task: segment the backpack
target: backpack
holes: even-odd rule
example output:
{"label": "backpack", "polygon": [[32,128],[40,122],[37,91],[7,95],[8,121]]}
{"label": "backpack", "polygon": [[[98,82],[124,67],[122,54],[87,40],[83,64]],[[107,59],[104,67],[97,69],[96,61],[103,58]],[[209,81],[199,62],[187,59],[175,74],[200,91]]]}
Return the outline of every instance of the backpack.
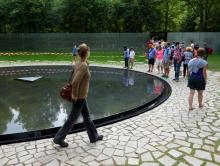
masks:
{"label": "backpack", "polygon": [[208,53],[210,56],[213,52],[213,49],[212,48],[208,48]]}

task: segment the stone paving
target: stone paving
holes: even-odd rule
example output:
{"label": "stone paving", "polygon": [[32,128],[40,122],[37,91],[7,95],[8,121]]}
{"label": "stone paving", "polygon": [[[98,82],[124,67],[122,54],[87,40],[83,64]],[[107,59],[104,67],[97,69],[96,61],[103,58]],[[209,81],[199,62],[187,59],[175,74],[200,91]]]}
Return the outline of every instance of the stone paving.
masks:
{"label": "stone paving", "polygon": [[[185,166],[190,165],[197,166],[201,165],[208,166],[216,166],[220,165],[220,76],[220,72],[212,72],[208,71],[208,79],[207,88],[204,94],[204,103],[205,107],[201,109],[198,108],[197,99],[194,100],[194,105],[196,109],[190,112],[188,110],[188,102],[187,100],[189,91],[185,84],[188,82],[181,77],[180,82],[174,82],[171,78],[167,79],[172,87],[172,93],[168,100],[159,106],[150,111],[129,119],[110,125],[98,128],[98,132],[104,135],[104,140],[94,144],[90,144],[86,132],[82,132],[68,135],[67,140],[69,144],[69,148],[61,148],[53,144],[51,139],[46,139],[28,142],[5,145],[0,146],[0,166],[5,165],[13,165],[20,166],[24,165],[37,166],[43,165],[50,166],[64,166],[73,165],[77,166],[122,165],[161,166],[159,165],[172,166],[170,165]],[[135,70],[146,71],[146,66],[142,64],[135,65]],[[110,66],[119,67],[118,64],[106,64],[103,66]],[[0,66],[4,66],[1,62]],[[173,71],[170,75],[173,76]]]}

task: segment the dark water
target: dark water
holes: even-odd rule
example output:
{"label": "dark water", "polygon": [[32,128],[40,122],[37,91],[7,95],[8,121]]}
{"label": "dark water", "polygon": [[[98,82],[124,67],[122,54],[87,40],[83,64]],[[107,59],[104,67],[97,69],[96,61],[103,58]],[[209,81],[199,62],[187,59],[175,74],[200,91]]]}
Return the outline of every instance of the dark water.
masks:
{"label": "dark water", "polygon": [[[5,134],[36,130],[61,126],[64,122],[71,109],[71,104],[61,99],[59,95],[59,89],[65,83],[69,76],[69,72],[40,72],[36,73],[26,72],[28,73],[23,72],[22,74],[8,74],[0,76],[0,134]],[[145,74],[131,71],[101,68],[94,68],[90,68],[92,76],[90,84],[90,88],[88,98],[88,103],[92,118],[95,119],[104,117],[124,111],[138,106],[154,99],[162,92],[164,86],[161,80]],[[26,82],[15,80],[18,77],[35,76],[40,75],[44,77],[33,83]],[[82,120],[80,116],[79,121]]]}

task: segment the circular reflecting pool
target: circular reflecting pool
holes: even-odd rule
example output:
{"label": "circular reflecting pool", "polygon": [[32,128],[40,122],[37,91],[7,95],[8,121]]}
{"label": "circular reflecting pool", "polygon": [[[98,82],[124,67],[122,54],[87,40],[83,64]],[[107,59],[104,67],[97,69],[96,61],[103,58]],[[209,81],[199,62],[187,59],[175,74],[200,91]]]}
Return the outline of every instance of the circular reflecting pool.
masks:
{"label": "circular reflecting pool", "polygon": [[[72,105],[62,99],[59,95],[59,90],[68,80],[72,66],[25,66],[21,67],[0,68],[0,92],[1,96],[0,101],[0,135],[1,135],[33,131],[53,128],[61,126],[67,118]],[[128,70],[100,67],[90,67],[91,75],[90,88],[88,98],[88,103],[92,118],[97,120],[103,118],[102,123],[108,120],[114,120],[115,117],[120,116],[129,117],[129,114],[136,115],[135,111],[143,110],[149,103],[152,107],[156,101],[161,100],[161,101],[168,97],[170,93],[170,87],[166,82],[159,78],[144,73]],[[43,77],[33,82],[21,81],[15,79],[22,77],[28,77],[41,76]],[[82,118],[79,118],[78,123],[82,122]],[[127,111],[131,112],[128,114],[122,114]],[[162,100],[158,99],[163,95]],[[166,92],[166,97],[164,97],[164,92]]]}

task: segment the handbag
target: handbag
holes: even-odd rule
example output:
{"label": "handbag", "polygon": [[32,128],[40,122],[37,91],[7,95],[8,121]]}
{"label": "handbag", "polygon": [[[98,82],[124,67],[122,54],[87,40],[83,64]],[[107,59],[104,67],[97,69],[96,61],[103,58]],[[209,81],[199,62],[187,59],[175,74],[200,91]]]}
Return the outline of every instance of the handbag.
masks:
{"label": "handbag", "polygon": [[71,97],[72,91],[72,85],[71,84],[67,84],[63,86],[60,91],[60,96],[65,100],[66,100],[70,102],[72,101],[72,95]]}
{"label": "handbag", "polygon": [[67,101],[70,102],[72,101],[72,87],[71,83],[70,83],[72,78],[73,72],[74,74],[74,69],[73,69],[70,76],[69,81],[69,83],[66,84],[62,87],[61,88],[59,93],[61,97],[62,98]]}

